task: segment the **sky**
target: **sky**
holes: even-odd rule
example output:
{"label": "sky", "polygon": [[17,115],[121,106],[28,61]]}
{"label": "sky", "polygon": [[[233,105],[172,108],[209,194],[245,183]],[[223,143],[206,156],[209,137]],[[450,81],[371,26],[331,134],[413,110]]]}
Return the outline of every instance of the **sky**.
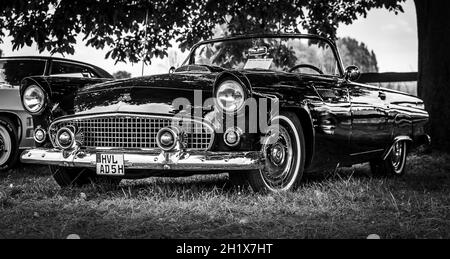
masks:
{"label": "sky", "polygon": [[[415,8],[413,0],[408,0],[403,4],[404,12],[397,15],[385,9],[374,9],[369,12],[366,18],[361,17],[353,22],[351,25],[340,25],[337,32],[337,37],[351,37],[363,42],[368,46],[369,50],[373,50],[377,56],[380,72],[410,72],[417,71],[418,63],[418,50],[417,27]],[[115,64],[114,60],[104,58],[108,49],[100,50],[86,46],[81,41],[81,35],[77,41],[74,55],[65,55],[66,58],[77,60],[93,64],[103,68],[111,74],[120,70],[124,70],[130,72],[134,76],[141,76],[142,72],[142,64],[121,63]],[[169,50],[169,57],[162,60],[158,58],[153,60],[151,65],[144,67],[144,75],[167,73],[171,66],[181,64],[187,55],[187,53],[182,53],[175,49]],[[26,47],[12,52],[11,38],[6,38],[0,46],[5,56],[44,55],[49,56],[48,52],[38,53],[36,46]],[[63,57],[59,54],[55,54],[54,57]]]}

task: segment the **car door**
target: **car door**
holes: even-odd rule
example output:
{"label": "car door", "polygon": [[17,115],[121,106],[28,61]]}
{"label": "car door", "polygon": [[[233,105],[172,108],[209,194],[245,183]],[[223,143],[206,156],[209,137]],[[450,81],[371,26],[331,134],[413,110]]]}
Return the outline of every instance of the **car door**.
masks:
{"label": "car door", "polygon": [[351,105],[352,121],[352,127],[350,140],[351,152],[351,156],[368,155],[383,152],[390,142],[392,133],[392,126],[389,122],[389,107],[386,102],[386,93],[377,87],[368,86],[350,83],[348,87]]}
{"label": "car door", "polygon": [[312,111],[314,119],[314,124],[316,131],[316,156],[321,159],[316,159],[316,163],[310,167],[315,168],[330,167],[333,163],[335,167],[338,163],[345,164],[349,161],[350,150],[351,122],[351,105],[347,87],[338,79],[315,80],[308,85],[314,88],[321,99],[321,101],[310,99],[310,105],[312,105]]}

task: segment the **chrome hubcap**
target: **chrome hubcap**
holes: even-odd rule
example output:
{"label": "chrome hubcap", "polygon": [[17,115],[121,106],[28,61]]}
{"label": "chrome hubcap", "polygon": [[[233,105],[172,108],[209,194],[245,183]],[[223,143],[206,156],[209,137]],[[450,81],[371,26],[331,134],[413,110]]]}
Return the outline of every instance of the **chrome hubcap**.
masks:
{"label": "chrome hubcap", "polygon": [[278,143],[277,144],[272,147],[271,146],[270,158],[274,164],[278,166],[282,165],[285,159],[285,155],[287,151],[287,147]]}
{"label": "chrome hubcap", "polygon": [[392,151],[391,158],[391,162],[395,172],[399,173],[403,170],[404,162],[405,158],[406,160],[405,153],[405,143],[403,142],[397,142],[394,146]]}
{"label": "chrome hubcap", "polygon": [[277,134],[271,133],[269,138],[263,146],[263,150],[265,158],[265,165],[261,172],[264,180],[268,186],[270,188],[274,190],[283,190],[292,180],[293,176],[293,172],[292,168],[294,164],[293,158],[295,155],[296,151],[293,146],[293,142],[287,129],[280,124]]}

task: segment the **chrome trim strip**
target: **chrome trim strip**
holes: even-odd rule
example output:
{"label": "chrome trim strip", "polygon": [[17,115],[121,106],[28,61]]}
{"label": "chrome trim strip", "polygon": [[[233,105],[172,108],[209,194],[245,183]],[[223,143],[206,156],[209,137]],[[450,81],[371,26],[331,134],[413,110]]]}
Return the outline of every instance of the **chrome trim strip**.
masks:
{"label": "chrome trim strip", "polygon": [[374,150],[362,152],[350,154],[350,156],[355,156],[369,154],[373,153],[380,152],[384,151],[384,149],[376,149],[378,150]]}
{"label": "chrome trim strip", "polygon": [[[56,147],[55,143],[51,135],[52,130],[55,126],[57,124],[62,122],[66,122],[74,120],[96,119],[100,118],[109,117],[115,117],[120,116],[133,118],[131,117],[151,118],[156,119],[181,120],[188,120],[192,122],[200,123],[201,124],[210,130],[211,137],[208,146],[206,150],[211,149],[215,138],[215,132],[212,126],[207,122],[203,120],[194,118],[194,119],[187,117],[179,117],[175,116],[171,117],[170,116],[154,115],[135,113],[127,113],[115,112],[113,113],[90,114],[84,115],[75,115],[65,116],[60,118],[53,121],[49,127],[48,133],[53,146]],[[159,149],[139,149],[146,151],[158,150]],[[103,150],[108,150],[109,148],[100,148]],[[118,149],[116,148],[110,148],[112,149]],[[190,150],[189,148],[185,150]]]}
{"label": "chrome trim strip", "polygon": [[[263,157],[260,151],[255,151],[251,152],[176,152],[172,153],[162,152],[158,154],[130,153],[116,152],[124,155],[125,169],[171,170],[190,171],[199,171],[208,172],[212,170],[242,171],[249,170],[257,170],[262,168],[263,164]],[[52,165],[68,167],[96,168],[96,152],[75,151],[68,155],[63,151],[55,149],[49,149],[38,148],[24,151],[21,156],[22,163]]]}

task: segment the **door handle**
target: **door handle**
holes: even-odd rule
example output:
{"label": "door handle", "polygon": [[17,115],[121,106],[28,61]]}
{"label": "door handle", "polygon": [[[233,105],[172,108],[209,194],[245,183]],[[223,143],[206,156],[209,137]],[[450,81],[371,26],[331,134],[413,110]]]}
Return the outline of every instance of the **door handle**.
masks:
{"label": "door handle", "polygon": [[386,94],[385,93],[380,91],[378,97],[382,100],[386,100]]}

